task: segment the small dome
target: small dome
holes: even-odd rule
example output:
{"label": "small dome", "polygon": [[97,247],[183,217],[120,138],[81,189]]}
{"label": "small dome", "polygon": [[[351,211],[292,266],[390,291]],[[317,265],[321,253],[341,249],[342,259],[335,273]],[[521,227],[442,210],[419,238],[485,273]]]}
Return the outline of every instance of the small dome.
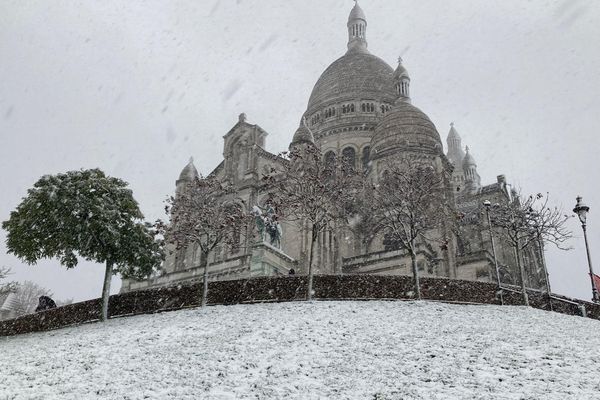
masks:
{"label": "small dome", "polygon": [[358,4],[358,2],[356,2],[354,6],[349,15],[348,22],[349,23],[354,20],[359,19],[361,19],[366,22],[366,16],[363,10],[362,9]]}
{"label": "small dome", "polygon": [[395,106],[392,109],[375,128],[375,133],[371,141],[371,153],[373,158],[377,158],[389,151],[399,147],[422,148],[441,152],[442,148],[440,136],[435,127],[427,115],[419,109],[408,102],[404,101],[397,101]]}
{"label": "small dome", "polygon": [[408,72],[402,63],[402,59],[401,56],[398,60],[398,65],[393,75],[394,80],[398,80],[402,78],[407,78],[409,81],[410,79]]}
{"label": "small dome", "polygon": [[178,180],[183,181],[192,181],[200,176],[196,168],[193,163],[193,158],[190,158],[189,162],[188,163],[183,169],[180,174]]}
{"label": "small dome", "polygon": [[471,166],[477,166],[475,160],[471,154],[470,154],[468,145],[467,147],[466,145],[466,153],[463,159],[463,160],[462,164],[463,168],[467,168]]}
{"label": "small dome", "polygon": [[314,145],[314,138],[312,132],[308,129],[304,123],[301,123],[299,127],[296,131],[293,137],[292,144],[307,143],[313,143]]}

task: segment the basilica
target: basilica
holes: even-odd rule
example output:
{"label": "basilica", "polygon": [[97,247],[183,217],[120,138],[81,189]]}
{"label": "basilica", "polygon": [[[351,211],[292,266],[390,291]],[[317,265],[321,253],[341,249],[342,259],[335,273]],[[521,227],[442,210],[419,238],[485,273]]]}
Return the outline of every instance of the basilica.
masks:
{"label": "basilica", "polygon": [[[329,65],[317,80],[290,145],[310,141],[320,149],[325,160],[343,158],[375,179],[386,162],[408,155],[429,160],[445,178],[454,201],[452,205],[461,216],[459,227],[445,247],[434,243],[419,243],[417,263],[421,276],[437,276],[468,280],[497,281],[490,231],[483,213],[483,202],[500,203],[510,201],[516,194],[510,190],[504,175],[498,175],[496,182],[483,185],[477,171],[476,161],[468,146],[464,147],[457,129],[451,124],[446,140],[446,151],[435,126],[428,116],[412,103],[410,95],[411,79],[400,58],[395,69],[367,49],[367,19],[359,4],[354,4],[347,21],[348,40],[346,53]],[[124,279],[121,292],[201,280],[206,267],[210,280],[225,280],[264,276],[283,276],[306,273],[310,238],[307,227],[284,220],[276,226],[277,241],[251,227],[240,238],[239,246],[219,246],[205,259],[194,245],[179,249],[173,244],[167,244],[166,258],[160,273],[142,281]],[[235,187],[236,197],[261,221],[268,223],[271,210],[266,202],[267,194],[261,183],[261,177],[289,161],[264,149],[268,133],[258,125],[248,122],[246,115],[241,114],[237,123],[224,135],[223,160],[210,174]],[[390,246],[383,239],[365,243],[350,223],[323,231],[317,241],[314,266],[316,274],[411,274],[410,258],[404,249]],[[501,281],[506,284],[519,284],[519,274],[512,248],[496,238],[495,247]],[[542,287],[545,277],[543,271],[543,252],[533,248],[522,255],[528,287]],[[176,180],[176,193],[199,175],[191,159]]]}

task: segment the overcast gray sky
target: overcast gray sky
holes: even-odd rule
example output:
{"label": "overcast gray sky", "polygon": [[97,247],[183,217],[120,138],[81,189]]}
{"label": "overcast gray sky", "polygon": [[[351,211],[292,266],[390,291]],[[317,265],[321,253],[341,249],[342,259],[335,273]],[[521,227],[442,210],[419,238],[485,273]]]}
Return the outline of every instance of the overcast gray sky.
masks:
{"label": "overcast gray sky", "polygon": [[[67,2],[0,0],[0,220],[5,220],[40,175],[96,166],[129,182],[148,220],[163,217],[163,199],[173,192],[176,177],[191,155],[202,173],[210,172],[222,159],[222,136],[236,123],[239,112],[268,131],[267,149],[275,153],[287,149],[320,72],[346,51],[346,23],[352,0],[238,1],[71,1]],[[550,192],[554,203],[570,211],[579,193],[590,206],[589,225],[591,250],[600,273],[600,51],[600,2],[591,0],[537,1],[451,1],[361,0],[368,22],[367,38],[370,51],[394,66],[400,54],[410,74],[412,102],[428,114],[445,141],[452,120],[477,161],[483,184],[492,183],[500,173],[525,193]],[[54,291],[56,298],[86,299],[100,296],[103,267],[85,261],[69,272],[52,259],[29,267],[6,252],[4,231],[0,232],[0,264],[13,268],[13,280],[32,280]],[[552,285],[556,292],[587,299],[591,293],[581,229],[575,219],[569,225],[577,235],[571,252],[547,251]]]}

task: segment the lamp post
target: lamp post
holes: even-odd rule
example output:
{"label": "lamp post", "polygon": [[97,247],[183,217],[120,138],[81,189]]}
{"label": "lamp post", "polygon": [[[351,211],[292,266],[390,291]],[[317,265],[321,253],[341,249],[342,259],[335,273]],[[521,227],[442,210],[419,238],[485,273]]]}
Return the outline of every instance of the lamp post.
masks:
{"label": "lamp post", "polygon": [[503,306],[503,293],[500,280],[499,269],[496,252],[493,234],[491,221],[490,214],[490,210],[491,204],[489,200],[485,200],[483,203],[486,209],[487,218],[493,256],[494,262],[497,281],[498,291],[500,298],[501,303]]}
{"label": "lamp post", "polygon": [[587,256],[593,296],[592,298],[594,302],[600,302],[600,298],[599,296],[598,289],[595,284],[594,275],[591,259],[586,230],[586,217],[589,210],[589,207],[582,202],[582,196],[576,197],[577,203],[574,209],[573,208],[573,212],[577,214],[582,225],[583,230]]}

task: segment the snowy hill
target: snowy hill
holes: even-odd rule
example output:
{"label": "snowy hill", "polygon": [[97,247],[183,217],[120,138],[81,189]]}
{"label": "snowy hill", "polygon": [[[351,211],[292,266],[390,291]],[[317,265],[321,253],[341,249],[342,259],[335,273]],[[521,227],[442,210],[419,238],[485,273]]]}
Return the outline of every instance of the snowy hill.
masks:
{"label": "snowy hill", "polygon": [[518,307],[456,305],[428,302],[349,302],[288,303],[220,306],[111,320],[104,325],[98,323],[54,331],[0,339],[0,399],[305,399],[600,399],[600,321]]}

